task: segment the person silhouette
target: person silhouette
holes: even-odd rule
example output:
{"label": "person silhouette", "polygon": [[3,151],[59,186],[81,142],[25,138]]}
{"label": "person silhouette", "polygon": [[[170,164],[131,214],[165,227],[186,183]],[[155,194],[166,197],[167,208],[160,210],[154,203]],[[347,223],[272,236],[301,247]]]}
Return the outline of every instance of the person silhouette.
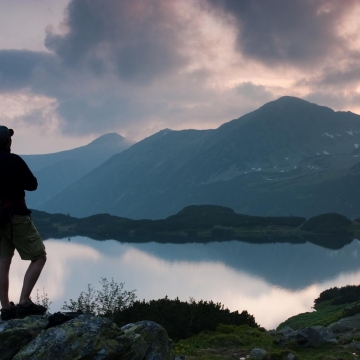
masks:
{"label": "person silhouette", "polygon": [[[30,297],[32,291],[42,271],[47,259],[44,244],[37,230],[30,217],[31,212],[27,207],[25,200],[25,190],[30,191],[36,190],[38,185],[37,180],[22,158],[15,154],[11,153],[12,137],[15,134],[13,130],[1,125],[0,128],[0,209],[2,213],[8,215],[8,220],[3,221],[3,223],[0,227],[0,286],[1,318],[3,321],[17,318],[23,318],[29,315],[40,315],[46,312],[46,307],[33,303]],[[15,249],[16,249],[22,260],[29,260],[30,264],[25,274],[19,301],[17,305],[9,301],[9,272]]]}

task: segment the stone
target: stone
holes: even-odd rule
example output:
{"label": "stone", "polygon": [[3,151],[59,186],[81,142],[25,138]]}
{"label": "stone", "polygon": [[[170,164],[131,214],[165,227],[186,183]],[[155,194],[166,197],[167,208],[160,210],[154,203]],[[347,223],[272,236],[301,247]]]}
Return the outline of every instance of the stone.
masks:
{"label": "stone", "polygon": [[329,329],[334,333],[338,333],[337,334],[351,331],[352,330],[360,330],[360,314],[357,314],[353,316],[340,319],[339,321],[332,324],[327,327]]}
{"label": "stone", "polygon": [[23,319],[16,319],[0,322],[0,360],[12,359],[14,355],[18,352],[38,335],[42,330],[46,328],[48,322],[46,318],[41,316],[30,316]]}
{"label": "stone", "polygon": [[173,344],[165,329],[153,321],[142,321],[132,324],[128,324],[121,329],[108,318],[94,316],[90,314],[84,314],[54,327],[48,328],[49,321],[46,317],[38,316],[30,316],[24,319],[15,319],[0,323],[0,360],[28,360],[32,359],[43,360],[86,360],[173,360],[175,356],[173,349]]}
{"label": "stone", "polygon": [[346,345],[345,344],[345,348],[346,348],[356,351],[360,351],[360,342],[358,341],[354,341],[350,343]]}
{"label": "stone", "polygon": [[350,332],[339,335],[338,339],[339,343],[343,345],[348,344],[354,340],[359,339],[360,337],[360,332],[356,331],[350,331]]}
{"label": "stone", "polygon": [[290,353],[289,354],[288,353],[284,359],[285,360],[295,360],[296,358],[296,356],[294,354]]}
{"label": "stone", "polygon": [[276,330],[276,333],[279,334],[284,335],[290,333],[294,331],[291,327],[287,326],[285,326],[278,330]]}
{"label": "stone", "polygon": [[313,326],[315,327],[310,327],[284,334],[281,338],[278,339],[277,344],[284,345],[291,341],[296,341],[298,345],[305,347],[317,347],[321,346],[326,343],[334,344],[338,343],[334,335],[330,329],[320,326]]}
{"label": "stone", "polygon": [[[62,360],[85,359],[103,360],[110,359],[123,359],[119,356],[124,356],[124,359],[143,360],[133,350],[132,343],[132,339],[128,338],[124,334],[110,319],[97,317],[90,315],[82,315],[61,325],[44,331],[21,350],[14,358],[14,360],[28,360],[32,359],[45,360]],[[133,357],[126,357],[128,353],[132,353]]]}
{"label": "stone", "polygon": [[173,343],[169,338],[167,332],[163,327],[156,323],[152,321],[140,321],[133,324],[128,324],[122,327],[121,329],[127,336],[136,334],[140,335],[145,341],[149,347],[144,360],[173,360],[175,356],[173,350]]}
{"label": "stone", "polygon": [[267,354],[267,351],[264,350],[259,348],[253,348],[250,354],[250,359],[257,359],[259,360],[264,359]]}

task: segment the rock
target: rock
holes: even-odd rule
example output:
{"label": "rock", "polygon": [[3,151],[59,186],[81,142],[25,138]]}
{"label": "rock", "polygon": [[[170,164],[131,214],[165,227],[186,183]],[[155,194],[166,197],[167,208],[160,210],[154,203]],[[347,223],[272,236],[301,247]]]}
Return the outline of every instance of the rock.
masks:
{"label": "rock", "polygon": [[253,348],[250,354],[250,359],[265,359],[263,358],[267,355],[267,351],[264,350],[259,348]]}
{"label": "rock", "polygon": [[332,324],[327,327],[329,329],[333,332],[336,333],[342,333],[347,332],[353,330],[360,330],[360,314],[356,314],[356,315],[349,317],[340,319],[339,321]]}
{"label": "rock", "polygon": [[326,343],[337,344],[337,341],[334,335],[330,329],[320,326],[313,326],[315,327],[306,328],[288,333],[284,334],[282,337],[278,339],[277,344],[284,345],[291,341],[296,341],[300,346],[309,347],[318,347]]}
{"label": "rock", "polygon": [[351,332],[341,334],[338,339],[339,343],[343,345],[346,344],[348,344],[354,340],[359,339],[360,337],[360,332],[356,331],[349,331]]}
{"label": "rock", "polygon": [[146,321],[128,325],[124,327],[124,331],[116,326],[110,319],[98,317],[86,314],[57,326],[44,331],[31,341],[15,355],[14,360],[28,360],[32,359],[47,360],[71,360],[75,359],[79,360],[83,359],[106,360],[155,360],[159,359],[170,360],[174,359],[173,353],[171,347],[171,341],[167,336],[166,331],[159,325],[155,323]]}
{"label": "rock", "polygon": [[132,324],[128,324],[120,329],[127,335],[139,334],[146,342],[149,347],[144,360],[171,360],[175,357],[172,349],[173,347],[172,341],[169,338],[167,333],[165,329],[156,323],[151,321],[142,321]]}
{"label": "rock", "polygon": [[289,354],[288,353],[284,359],[285,360],[295,360],[296,358],[296,356],[294,354],[290,353]]}
{"label": "rock", "polygon": [[17,319],[11,320],[4,322],[0,322],[0,360],[12,359],[14,355],[18,352],[32,340],[46,327],[48,323],[47,319],[41,316],[30,316],[23,319]]}
{"label": "rock", "polygon": [[356,351],[360,351],[360,342],[358,341],[354,341],[350,343],[346,345],[345,344],[345,348],[346,348]]}
{"label": "rock", "polygon": [[[117,355],[125,355],[132,351],[132,340],[126,337],[120,329],[107,318],[100,318],[89,315],[83,315],[75,319],[43,332],[20,351],[13,359],[19,360],[36,359],[67,360],[88,358],[89,359],[104,359],[113,358]],[[134,357],[136,360],[142,358]]]}
{"label": "rock", "polygon": [[287,326],[284,327],[278,330],[276,330],[276,333],[279,334],[284,335],[290,333],[294,331],[291,327]]}

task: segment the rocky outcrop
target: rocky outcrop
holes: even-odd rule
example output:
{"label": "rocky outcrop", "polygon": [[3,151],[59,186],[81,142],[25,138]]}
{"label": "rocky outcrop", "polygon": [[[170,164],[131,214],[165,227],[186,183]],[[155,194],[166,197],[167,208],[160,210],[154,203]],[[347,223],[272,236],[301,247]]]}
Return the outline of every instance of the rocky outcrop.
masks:
{"label": "rocky outcrop", "polygon": [[4,322],[0,322],[0,360],[5,360],[12,359],[16,353],[17,353],[25,346],[40,334],[42,330],[44,330],[48,323],[47,319],[40,316],[34,316],[23,319],[13,320]]}
{"label": "rocky outcrop", "polygon": [[172,343],[167,334],[166,330],[154,322],[150,321],[143,321],[133,324],[128,324],[121,328],[122,331],[124,331],[126,336],[131,337],[139,337],[143,339],[148,346],[146,354],[146,360],[173,360],[174,358],[173,353],[168,350],[172,348]]}
{"label": "rocky outcrop", "polygon": [[287,331],[281,334],[280,338],[278,338],[277,343],[280,345],[286,345],[287,343],[295,341],[299,345],[305,347],[319,347],[325,344],[337,344],[337,340],[331,330],[322,326],[313,326],[294,331]]}
{"label": "rocky outcrop", "polygon": [[10,359],[19,360],[37,359],[42,360],[78,360],[83,359],[110,360],[174,360],[171,340],[167,336],[166,330],[156,323],[149,321],[143,321],[127,325],[122,328],[117,327],[110,319],[86,315],[82,315],[61,325],[45,330],[47,323],[46,318],[32,316],[22,320],[12,320],[0,324],[0,360]]}
{"label": "rocky outcrop", "polygon": [[268,352],[260,348],[253,348],[250,354],[250,359],[255,359],[259,360],[264,359]]}
{"label": "rocky outcrop", "polygon": [[328,326],[328,329],[337,334],[343,333],[355,330],[360,330],[360,314],[356,314],[356,315],[349,317],[343,318],[336,322]]}

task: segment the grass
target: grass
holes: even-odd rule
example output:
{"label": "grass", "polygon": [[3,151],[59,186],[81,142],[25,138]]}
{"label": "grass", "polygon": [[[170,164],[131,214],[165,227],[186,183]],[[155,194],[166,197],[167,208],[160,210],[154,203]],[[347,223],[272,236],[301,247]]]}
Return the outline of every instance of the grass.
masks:
{"label": "grass", "polygon": [[310,327],[316,325],[327,326],[337,321],[346,316],[344,310],[352,304],[331,305],[331,300],[319,304],[316,311],[312,312],[308,312],[296,315],[288,319],[284,322],[279,325],[279,329],[285,326],[288,326],[295,330],[306,327]]}
{"label": "grass", "polygon": [[354,356],[351,351],[336,345],[329,345],[319,348],[301,348],[295,343],[291,344],[284,348],[274,343],[275,338],[261,328],[255,329],[247,326],[219,325],[215,331],[205,331],[193,337],[180,341],[175,344],[175,351],[176,355],[185,355],[187,360],[230,360],[247,358],[253,348],[260,348],[266,350],[268,354],[265,360],[283,360],[287,354],[291,353],[295,355],[296,359],[315,360],[354,360]]}

